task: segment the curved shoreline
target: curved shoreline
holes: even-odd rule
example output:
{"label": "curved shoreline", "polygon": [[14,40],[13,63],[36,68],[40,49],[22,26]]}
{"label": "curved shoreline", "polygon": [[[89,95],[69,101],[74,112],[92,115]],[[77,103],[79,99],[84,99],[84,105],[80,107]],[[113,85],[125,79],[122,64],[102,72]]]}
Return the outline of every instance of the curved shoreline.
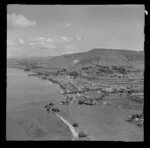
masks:
{"label": "curved shoreline", "polygon": [[[74,127],[72,123],[74,123],[71,121],[77,120],[85,129],[89,133],[92,135],[92,139],[90,136],[90,140],[93,140],[94,137],[94,140],[101,139],[105,138],[104,136],[106,136],[106,137],[106,141],[108,139],[107,136],[109,132],[109,131],[107,133],[107,130],[104,129],[104,132],[107,134],[103,136],[100,135],[101,133],[102,135],[101,130],[99,135],[97,135],[95,136],[95,134],[95,132],[93,132],[95,130],[97,133],[99,126],[95,127],[95,129],[93,130],[93,129],[90,130],[90,127],[86,125],[86,121],[93,123],[91,125],[91,127],[94,125],[92,119],[94,118],[90,118],[93,114],[98,118],[99,116],[100,120],[100,123],[105,123],[107,127],[107,123],[108,125],[108,130],[109,130],[109,123],[111,126],[111,119],[113,116],[111,118],[111,114],[108,108],[108,112],[107,110],[102,110],[104,109],[99,110],[96,109],[93,111],[88,110],[91,112],[91,115],[89,113],[89,118],[88,117],[82,120],[82,117],[84,118],[85,117],[84,115],[80,117],[79,118],[77,117],[76,119],[76,115],[79,116],[80,114],[80,108],[78,112],[78,108],[77,108],[79,105],[76,107],[77,106],[73,107],[76,109],[72,109],[72,106],[71,106],[67,116],[63,116],[60,111],[60,115],[59,112],[57,117],[56,117],[59,121],[59,118],[68,128],[67,129],[68,133],[69,131],[70,139],[68,140],[76,140],[81,139],[78,137],[77,136],[77,131],[79,134],[80,130],[80,126],[79,128]],[[112,123],[112,124],[114,127],[112,127],[115,132],[112,134],[112,138],[110,135],[110,139],[116,139],[114,138],[113,138],[119,129],[119,126],[117,130],[117,126],[115,131],[115,128],[115,124]],[[119,132],[126,135],[124,136],[128,138],[126,139],[131,139],[129,138],[130,134],[129,131],[128,131],[124,133],[124,129],[123,131]],[[107,120],[103,122],[101,116],[103,117],[108,116],[108,118],[106,117]],[[121,120],[122,117],[121,115],[120,121],[120,125],[124,126],[124,124]],[[120,138],[120,134],[117,139],[125,139],[126,140],[123,136]],[[46,136],[44,140],[53,140],[51,139],[47,137]],[[87,110],[82,110],[82,106],[81,108],[81,112],[85,112]],[[95,113],[97,113],[97,111],[99,111],[100,116],[96,114],[96,116]],[[48,125],[50,127],[52,127],[50,121]],[[133,133],[133,138],[131,137],[132,140],[133,139],[135,139],[134,136],[134,131]],[[58,101],[60,101],[60,97],[56,97],[58,98]],[[68,115],[73,119],[68,118]],[[50,100],[49,98],[48,102],[46,102],[47,104]],[[56,116],[56,113],[52,113],[55,115]],[[84,140],[84,138],[80,138],[82,139],[81,140]],[[97,122],[97,118],[95,122],[95,123]],[[14,135],[17,135],[15,132]],[[126,136],[127,133],[129,136]],[[42,107],[44,106],[40,106],[40,108]],[[63,112],[63,108],[61,111]],[[108,119],[109,117],[110,119],[109,121]],[[137,132],[137,136],[138,138],[138,134]],[[39,114],[38,111],[37,114]],[[66,118],[66,119],[63,118],[67,117]],[[131,136],[132,136],[132,134],[131,132]],[[98,137],[97,139],[97,137],[96,136],[99,136]],[[119,111],[118,109],[117,111]],[[98,124],[94,124],[96,125]],[[68,107],[67,108],[68,110]],[[110,121],[110,124],[109,122]],[[128,128],[128,125],[127,126]],[[110,128],[111,130],[111,127]],[[132,131],[132,128],[131,129]],[[135,135],[136,137],[136,134]]]}
{"label": "curved shoreline", "polygon": [[[57,114],[55,114],[56,116],[68,126],[74,138],[71,140],[75,140],[79,138],[80,138],[79,134],[80,130],[79,132],[78,129],[74,128],[68,121],[59,115]],[[65,92],[66,89],[65,88],[60,82],[52,78],[48,78],[47,80],[53,83],[58,85],[63,92]],[[90,141],[91,139],[92,141],[92,138],[88,136]],[[81,93],[79,92],[72,92],[75,93]],[[70,102],[72,103],[74,100],[74,99]],[[67,94],[69,94],[68,91]],[[107,88],[106,91],[107,93]]]}
{"label": "curved shoreline", "polygon": [[74,127],[65,119],[59,115],[57,114],[55,114],[56,116],[68,126],[74,138],[78,138],[78,133]]}
{"label": "curved shoreline", "polygon": [[[70,130],[71,134],[72,132],[73,139],[71,140],[77,140],[75,139],[79,138],[79,134],[80,130],[75,128],[76,127],[73,127],[71,123],[70,123],[65,119],[63,117],[56,113],[53,114],[58,118],[66,125],[67,125]],[[59,86],[61,91],[64,91],[65,88],[62,84],[55,80],[51,78],[45,80],[49,80],[47,81],[57,85],[58,86]],[[91,136],[90,139],[89,136],[87,137],[91,140]],[[73,99],[71,102],[72,102],[75,100]],[[41,78],[39,76],[36,77]],[[87,138],[86,136],[85,138]]]}
{"label": "curved shoreline", "polygon": [[[55,113],[56,116],[63,122],[68,126],[74,138],[71,140],[75,140],[79,138],[80,138],[79,135],[80,130],[75,128],[76,127],[74,127],[65,119],[61,116]],[[87,139],[90,140],[90,141],[94,139],[90,138],[92,137],[88,135],[88,136],[84,138],[89,138]],[[81,137],[81,139],[82,139],[82,138]],[[86,139],[84,139],[84,140],[85,140]]]}

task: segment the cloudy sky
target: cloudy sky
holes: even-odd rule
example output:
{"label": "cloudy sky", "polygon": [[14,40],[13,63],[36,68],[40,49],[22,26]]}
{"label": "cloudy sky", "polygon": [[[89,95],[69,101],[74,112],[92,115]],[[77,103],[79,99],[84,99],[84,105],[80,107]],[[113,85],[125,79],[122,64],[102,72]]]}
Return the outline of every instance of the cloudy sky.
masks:
{"label": "cloudy sky", "polygon": [[63,54],[73,53],[78,52],[87,51],[93,48],[103,48],[137,50],[143,50],[144,46],[144,5],[120,5],[116,6],[100,5],[62,5],[8,5],[7,10],[7,57],[16,56],[55,56]]}

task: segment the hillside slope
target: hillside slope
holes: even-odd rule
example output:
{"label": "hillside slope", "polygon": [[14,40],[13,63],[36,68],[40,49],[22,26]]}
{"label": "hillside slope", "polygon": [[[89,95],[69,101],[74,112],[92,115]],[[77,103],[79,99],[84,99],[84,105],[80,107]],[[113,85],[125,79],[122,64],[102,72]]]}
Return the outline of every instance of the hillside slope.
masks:
{"label": "hillside slope", "polygon": [[[118,66],[122,65],[127,66],[132,66],[135,68],[144,69],[144,52],[140,51],[123,50],[105,49],[99,48],[95,48],[97,49],[93,49],[87,52],[76,53],[72,54],[63,55],[55,57],[47,57],[39,59],[29,60],[25,59],[21,61],[19,60],[15,60],[15,62],[20,63],[18,62],[30,63],[32,60],[32,62],[36,62],[38,65],[50,68],[64,68],[73,67],[77,68],[79,67],[93,65],[97,64],[105,66],[110,66],[114,65]],[[12,62],[11,60],[10,64]]]}
{"label": "hillside slope", "polygon": [[96,64],[108,66],[115,65],[122,65],[126,66],[128,65],[132,66],[136,68],[144,68],[144,52],[131,51],[127,50],[121,50],[103,49],[94,49],[87,52],[78,53],[65,55],[55,57],[46,61],[45,61],[44,65],[46,65],[49,67],[67,68],[68,67],[78,67],[90,65]]}

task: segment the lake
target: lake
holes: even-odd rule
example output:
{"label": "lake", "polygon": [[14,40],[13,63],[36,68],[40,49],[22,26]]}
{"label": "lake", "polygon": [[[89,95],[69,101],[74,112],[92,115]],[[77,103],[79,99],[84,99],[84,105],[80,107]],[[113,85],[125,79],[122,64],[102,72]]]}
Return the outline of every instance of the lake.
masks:
{"label": "lake", "polygon": [[40,79],[37,77],[28,76],[28,73],[32,73],[30,72],[24,72],[23,70],[19,69],[11,68],[7,68],[7,110],[13,108],[22,104],[31,103],[42,102],[46,102],[52,100],[56,102],[60,100],[62,98],[64,98],[64,96],[59,93],[60,91],[60,89],[58,85],[54,84],[49,81]]}
{"label": "lake", "polygon": [[6,139],[9,140],[65,140],[70,140],[72,139],[72,135],[68,127],[58,118],[51,114],[47,113],[44,107],[48,102],[52,102],[54,103],[58,102],[62,99],[66,99],[63,95],[59,93],[60,89],[58,85],[52,83],[46,80],[39,79],[38,77],[32,77],[28,76],[29,72],[24,72],[23,70],[11,68],[7,68],[7,107],[6,130]]}

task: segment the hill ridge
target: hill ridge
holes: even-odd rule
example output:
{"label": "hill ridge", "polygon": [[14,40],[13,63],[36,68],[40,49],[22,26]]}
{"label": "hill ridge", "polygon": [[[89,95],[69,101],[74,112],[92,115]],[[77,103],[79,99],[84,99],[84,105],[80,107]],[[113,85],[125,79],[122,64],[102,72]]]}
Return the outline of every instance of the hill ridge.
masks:
{"label": "hill ridge", "polygon": [[34,60],[29,58],[27,58],[26,62],[33,61],[42,66],[50,68],[53,67],[57,68],[61,68],[76,67],[76,68],[84,66],[93,65],[97,64],[106,66],[117,65],[132,66],[136,68],[144,68],[144,52],[142,51],[138,51],[118,49],[111,49],[99,48],[95,48],[88,51],[75,53],[60,55],[61,56],[37,58],[37,61],[35,57]]}

